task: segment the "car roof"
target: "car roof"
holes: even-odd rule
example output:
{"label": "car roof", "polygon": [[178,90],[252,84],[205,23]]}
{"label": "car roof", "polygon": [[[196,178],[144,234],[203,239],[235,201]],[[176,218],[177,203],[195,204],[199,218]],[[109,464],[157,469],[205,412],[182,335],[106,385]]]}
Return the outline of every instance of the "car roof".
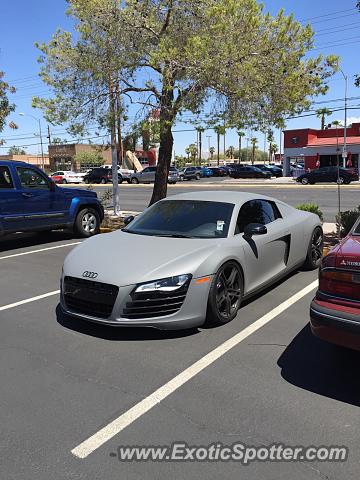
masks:
{"label": "car roof", "polygon": [[255,193],[246,192],[230,191],[223,190],[219,191],[199,191],[189,192],[173,195],[163,200],[192,200],[220,202],[232,203],[241,204],[250,200],[255,199],[262,199],[274,201],[281,202],[274,198]]}
{"label": "car roof", "polygon": [[0,160],[0,166],[10,166],[14,165],[19,166],[33,166],[33,165],[26,162],[17,161],[9,160]]}

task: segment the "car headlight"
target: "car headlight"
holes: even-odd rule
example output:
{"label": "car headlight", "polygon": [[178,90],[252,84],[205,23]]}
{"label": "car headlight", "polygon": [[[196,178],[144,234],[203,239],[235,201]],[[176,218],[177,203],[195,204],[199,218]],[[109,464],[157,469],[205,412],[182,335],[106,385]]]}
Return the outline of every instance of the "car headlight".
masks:
{"label": "car headlight", "polygon": [[140,285],[136,287],[135,293],[142,293],[155,291],[166,292],[172,292],[182,288],[187,282],[189,282],[193,275],[188,274],[184,275],[181,275],[167,278],[158,280],[152,282],[146,283]]}

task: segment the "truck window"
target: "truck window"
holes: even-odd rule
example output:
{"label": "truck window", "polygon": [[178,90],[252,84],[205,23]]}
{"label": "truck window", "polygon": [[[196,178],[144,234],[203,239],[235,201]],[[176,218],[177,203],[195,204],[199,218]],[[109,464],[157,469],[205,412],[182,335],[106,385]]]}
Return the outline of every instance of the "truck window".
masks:
{"label": "truck window", "polygon": [[5,166],[0,166],[0,189],[13,189],[14,187],[9,168]]}

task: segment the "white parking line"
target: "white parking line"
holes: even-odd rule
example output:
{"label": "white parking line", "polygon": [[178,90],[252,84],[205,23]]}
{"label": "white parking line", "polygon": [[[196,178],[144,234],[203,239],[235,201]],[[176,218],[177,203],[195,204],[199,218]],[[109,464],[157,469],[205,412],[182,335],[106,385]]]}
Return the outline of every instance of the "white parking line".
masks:
{"label": "white parking line", "polygon": [[79,459],[84,459],[151,409],[177,390],[182,386],[241,342],[282,313],[316,288],[318,284],[316,280],[246,328],[229,339],[196,362],[165,384],[124,413],[77,446],[70,452]]}
{"label": "white parking line", "polygon": [[34,250],[29,251],[0,257],[0,260],[3,260],[16,257],[38,253],[46,251],[58,249],[80,244],[82,242],[74,242],[72,243],[59,245],[57,246],[47,247],[42,249]]}
{"label": "white parking line", "polygon": [[0,306],[0,311],[2,311],[14,308],[18,306],[19,306],[39,300],[52,296],[56,295],[60,293],[60,289],[55,291],[49,292],[41,295],[30,298],[20,301],[10,304],[4,306]]}

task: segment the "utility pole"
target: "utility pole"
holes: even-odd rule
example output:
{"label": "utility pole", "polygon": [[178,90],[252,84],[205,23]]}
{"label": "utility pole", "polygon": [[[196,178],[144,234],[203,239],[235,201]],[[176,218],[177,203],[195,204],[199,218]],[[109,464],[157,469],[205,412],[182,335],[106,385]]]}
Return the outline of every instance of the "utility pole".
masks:
{"label": "utility pole", "polygon": [[202,131],[200,128],[198,132],[199,138],[199,166],[201,166],[202,154]]}
{"label": "utility pole", "polygon": [[341,217],[341,203],[340,182],[340,165],[339,152],[338,131],[338,126],[336,123],[336,129],[337,149],[336,148],[337,156],[337,181],[338,201],[338,217],[339,221],[338,230],[338,237],[340,241],[341,235],[341,225],[340,227],[341,221],[340,223]]}
{"label": "utility pole", "polygon": [[118,183],[118,165],[117,160],[116,137],[116,128],[115,124],[116,118],[116,101],[113,81],[110,77],[109,82],[110,106],[111,127],[110,131],[111,137],[111,146],[112,168],[113,197],[113,203],[114,213],[116,216],[120,216],[120,203]]}
{"label": "utility pole", "polygon": [[50,145],[52,144],[51,139],[51,134],[49,125],[47,125],[47,129],[48,133],[47,137],[48,139],[48,144]]}

